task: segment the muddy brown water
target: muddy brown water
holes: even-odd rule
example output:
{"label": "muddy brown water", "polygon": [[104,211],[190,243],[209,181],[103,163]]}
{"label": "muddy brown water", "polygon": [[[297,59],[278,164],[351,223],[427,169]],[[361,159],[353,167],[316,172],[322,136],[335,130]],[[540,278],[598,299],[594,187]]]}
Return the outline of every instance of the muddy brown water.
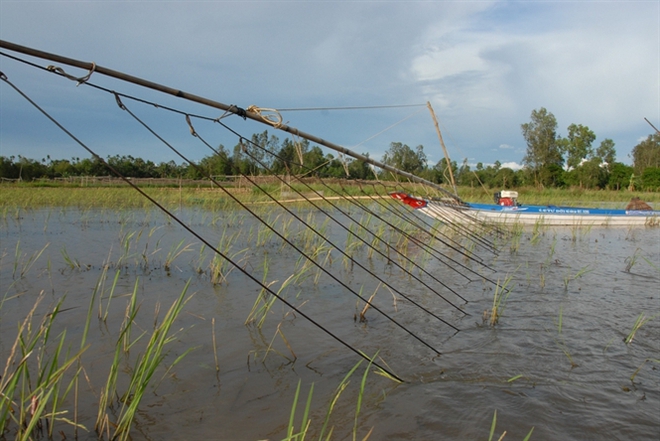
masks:
{"label": "muddy brown water", "polygon": [[[423,274],[419,276],[462,309],[457,311],[404,272],[356,247],[353,256],[397,288],[462,330],[458,333],[381,287],[373,302],[443,353],[438,356],[372,309],[366,312],[366,324],[354,320],[362,305],[328,276],[312,270],[282,292],[288,299],[343,340],[370,355],[376,354],[406,382],[399,384],[372,372],[368,375],[357,424],[360,440],[373,428],[370,439],[487,439],[495,410],[497,414],[496,438],[506,429],[506,440],[522,440],[533,426],[532,439],[591,440],[660,440],[660,229],[549,228],[539,232],[525,229],[518,243],[498,239],[499,256],[477,248],[472,251],[496,271],[466,261],[469,266],[494,281],[512,275],[511,290],[497,326],[483,322],[483,312],[493,307],[493,286],[473,275],[468,280],[412,247],[408,254],[468,300],[466,304]],[[309,437],[318,436],[333,392],[360,358],[281,303],[274,304],[262,328],[244,324],[261,289],[238,270],[229,271],[223,284],[212,284],[209,273],[211,252],[171,220],[154,210],[87,210],[51,208],[42,210],[6,211],[0,226],[0,286],[4,300],[0,313],[0,360],[3,367],[16,335],[17,324],[43,292],[39,315],[64,296],[63,309],[54,325],[57,332],[65,330],[72,348],[79,344],[90,299],[106,265],[110,277],[103,287],[102,311],[109,310],[106,322],[96,319],[97,303],[83,361],[87,378],[80,393],[79,422],[92,430],[129,294],[137,283],[140,309],[135,325],[147,332],[152,328],[158,305],[161,316],[190,280],[190,298],[175,326],[177,333],[158,377],[158,387],[148,389],[133,427],[132,439],[282,439],[285,435],[296,388],[300,381],[302,402],[314,384]],[[216,213],[197,208],[176,212],[213,245],[234,234],[228,253],[249,273],[278,289],[300,263],[298,254],[266,234],[246,212]],[[364,362],[338,401],[332,413],[333,439],[351,439]],[[322,264],[345,283],[369,297],[379,284],[334,252]],[[139,348],[138,344],[121,364],[119,391],[125,387]],[[329,224],[322,229],[327,237],[344,247],[347,232]],[[651,319],[638,330],[631,344],[623,343],[641,313]],[[120,270],[119,283],[107,308],[109,289],[116,270]],[[164,368],[188,348],[195,348],[168,373]],[[304,245],[306,238],[294,226],[290,237]],[[214,320],[219,373],[216,368],[212,335]],[[273,211],[262,213],[273,222],[284,221]],[[81,439],[97,438],[92,431],[79,433]],[[166,270],[167,255],[182,250],[170,263]],[[71,436],[72,430],[63,424],[60,429]]]}

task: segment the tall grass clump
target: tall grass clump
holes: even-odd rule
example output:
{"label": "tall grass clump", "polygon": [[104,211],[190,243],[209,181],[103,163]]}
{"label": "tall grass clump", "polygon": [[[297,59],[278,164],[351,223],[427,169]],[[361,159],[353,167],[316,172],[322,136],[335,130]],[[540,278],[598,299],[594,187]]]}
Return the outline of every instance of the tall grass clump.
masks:
{"label": "tall grass clump", "polygon": [[[282,441],[302,441],[312,437],[312,431],[316,439],[318,433],[318,440],[331,440],[335,427],[330,424],[333,412],[341,396],[350,384],[351,378],[364,360],[360,360],[357,364],[353,366],[340,382],[330,400],[321,425],[313,429],[313,421],[310,415],[310,411],[314,388],[314,384],[311,385],[303,406],[303,414],[298,424],[296,424],[296,414],[301,391],[301,383],[298,382],[292,406],[286,435]],[[360,416],[364,399],[367,379],[374,360],[377,354],[372,357],[366,357],[370,360],[361,378],[356,401],[351,438],[354,441],[360,439],[364,441],[370,438],[373,431],[373,427],[368,430],[364,435],[358,438],[358,432],[360,432]]]}
{"label": "tall grass clump", "polygon": [[78,259],[72,258],[71,258],[66,250],[67,249],[63,247],[60,251],[60,252],[64,259],[68,267],[72,270],[77,269],[75,270],[80,270],[82,267]]}
{"label": "tall grass clump", "polygon": [[[234,266],[227,259],[216,253],[211,260],[209,266],[211,282],[215,285],[220,284],[226,281],[229,274],[234,268]],[[248,247],[235,252],[233,250],[233,243],[237,240],[239,233],[231,234],[227,234],[227,227],[225,227],[219,242],[216,248],[222,254],[229,257],[233,261],[237,261],[239,255],[247,253],[250,248]]]}
{"label": "tall grass clump", "polygon": [[61,310],[62,298],[38,323],[35,314],[44,297],[43,290],[23,321],[19,325],[17,334],[6,361],[0,382],[0,433],[3,439],[9,433],[14,433],[16,439],[23,440],[33,439],[37,435],[44,435],[51,438],[57,424],[77,425],[68,410],[62,408],[74,384],[74,380],[80,371],[80,366],[76,367],[76,362],[87,347],[82,345],[80,349],[72,354],[65,346],[66,329],[53,339],[53,325]]}
{"label": "tall grass clump", "polygon": [[[8,354],[3,354],[4,369],[0,365],[0,439],[14,438],[18,440],[53,439],[59,433],[65,440],[72,430],[76,439],[80,430],[91,430],[79,423],[80,381],[86,382],[93,389],[84,367],[84,356],[91,345],[87,338],[96,303],[100,302],[107,276],[107,266],[92,293],[79,344],[67,339],[67,329],[58,324],[60,313],[70,308],[63,308],[64,296],[56,301],[53,306],[46,309],[42,306],[46,294],[42,291],[25,317],[18,323],[16,336],[12,344],[6,332],[2,337],[3,343],[11,346]],[[187,285],[160,322],[156,321],[148,341],[143,340],[150,332],[143,331],[136,337],[131,337],[131,331],[139,310],[136,286],[128,303],[105,386],[100,392],[99,408],[96,426],[98,438],[127,440],[139,405],[147,390],[158,385],[173,366],[180,362],[192,349],[186,350],[165,368],[163,377],[155,383],[157,371],[163,370],[168,345],[178,337],[172,330],[173,323],[190,297],[186,298]],[[141,351],[129,373],[130,377],[126,391],[118,391],[118,377],[122,372],[120,364],[127,365],[129,351],[136,351],[139,346]],[[105,322],[107,315],[99,305],[99,322]],[[107,412],[110,407],[117,420],[111,421]],[[112,291],[118,283],[115,275]]]}
{"label": "tall grass clump", "polygon": [[510,235],[510,252],[514,254],[519,251],[522,238],[523,234],[524,225],[520,223],[516,223],[511,226]]}
{"label": "tall grass clump", "polygon": [[[139,405],[152,382],[157,371],[163,363],[167,354],[166,346],[177,338],[177,333],[170,333],[172,326],[190,297],[185,298],[190,282],[188,282],[179,296],[174,302],[165,315],[160,323],[155,322],[153,330],[142,352],[138,356],[133,367],[130,372],[130,380],[127,388],[121,395],[117,389],[117,381],[119,373],[119,365],[123,358],[122,354],[128,355],[129,351],[148,333],[144,331],[132,340],[131,331],[139,308],[136,299],[138,281],[127,306],[125,316],[119,337],[116,342],[114,356],[106,384],[101,394],[96,425],[96,429],[99,434],[114,432],[110,439],[129,440],[130,429],[137,413]],[[167,368],[162,378],[177,364],[194,348],[189,348],[176,358]],[[111,422],[107,411],[109,407],[114,409],[118,408],[116,422]],[[154,385],[156,388],[160,381]]]}
{"label": "tall grass clump", "polygon": [[660,268],[645,256],[641,255],[641,248],[636,248],[635,252],[630,256],[626,257],[624,261],[626,264],[624,271],[630,273],[634,266],[638,264],[640,258],[648,264],[653,271],[660,273]]}
{"label": "tall grass clump", "polygon": [[193,244],[188,244],[184,246],[185,239],[182,239],[179,243],[175,245],[173,244],[167,254],[164,264],[165,272],[169,273],[172,265],[175,259],[184,253],[192,250]]}
{"label": "tall grass clump", "polygon": [[245,322],[245,325],[255,323],[258,329],[262,327],[272,307],[275,303],[278,297],[276,296],[283,297],[284,291],[295,279],[296,273],[292,274],[285,280],[281,284],[277,292],[277,296],[271,294],[268,290],[272,286],[279,282],[275,280],[268,282],[267,280],[269,268],[269,259],[266,255],[264,262],[264,270],[262,286],[263,286]]}
{"label": "tall grass clump", "polygon": [[590,272],[594,270],[588,265],[579,270],[576,274],[573,275],[569,273],[564,278],[564,288],[567,292],[569,284],[572,280],[573,280],[577,279]]}
{"label": "tall grass clump", "polygon": [[19,278],[20,279],[24,278],[29,271],[35,263],[43,253],[49,245],[49,243],[44,246],[41,250],[35,251],[32,255],[28,256],[27,254],[22,252],[20,248],[20,241],[17,241],[15,249],[14,258],[12,277],[15,279]]}
{"label": "tall grass clump", "polygon": [[629,334],[623,339],[626,344],[631,344],[635,336],[641,327],[648,322],[654,319],[657,316],[648,317],[642,312],[637,318]]}
{"label": "tall grass clump", "polygon": [[487,319],[490,326],[494,326],[498,323],[500,318],[504,311],[508,297],[511,291],[509,287],[514,275],[508,275],[501,284],[499,279],[493,295],[493,303],[490,311],[486,310],[484,313],[484,318]]}
{"label": "tall grass clump", "polygon": [[531,239],[530,240],[531,244],[535,245],[539,243],[540,239],[545,233],[544,218],[541,217],[535,222],[533,230]]}

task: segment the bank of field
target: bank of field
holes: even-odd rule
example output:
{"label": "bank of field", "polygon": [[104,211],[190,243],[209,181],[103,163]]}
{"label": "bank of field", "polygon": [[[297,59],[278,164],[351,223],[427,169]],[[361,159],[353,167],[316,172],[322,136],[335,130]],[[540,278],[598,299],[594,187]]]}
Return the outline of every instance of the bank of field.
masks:
{"label": "bank of field", "polygon": [[[145,208],[154,205],[127,184],[115,181],[115,184],[102,186],[58,185],[52,183],[0,184],[0,207],[12,207],[35,208],[52,206],[65,207]],[[139,186],[144,192],[166,206],[199,206],[218,209],[234,206],[234,200],[227,193],[246,203],[262,203],[272,201],[265,192],[281,200],[296,199],[298,194],[289,188],[284,189],[276,183],[265,183],[257,187],[249,185],[234,185],[218,188],[211,183],[182,181],[179,186],[159,186],[151,185]],[[653,192],[570,189],[551,189],[521,188],[516,190],[519,194],[519,202],[523,204],[540,205],[582,206],[608,208],[624,208],[633,197],[638,197],[656,208],[660,207],[660,192]],[[301,186],[299,190],[306,197],[332,197],[334,193],[347,194],[355,197],[386,193],[388,186],[394,189],[394,183],[388,182],[384,187],[372,182],[365,185],[358,185],[347,183],[329,184],[332,191],[328,191],[328,184],[321,185],[310,184],[313,190]],[[492,203],[492,194],[498,189],[490,189],[467,187],[459,187],[458,192],[459,197],[466,202]],[[406,189],[413,193],[418,187],[422,196],[427,195],[426,190],[413,184],[406,184]]]}

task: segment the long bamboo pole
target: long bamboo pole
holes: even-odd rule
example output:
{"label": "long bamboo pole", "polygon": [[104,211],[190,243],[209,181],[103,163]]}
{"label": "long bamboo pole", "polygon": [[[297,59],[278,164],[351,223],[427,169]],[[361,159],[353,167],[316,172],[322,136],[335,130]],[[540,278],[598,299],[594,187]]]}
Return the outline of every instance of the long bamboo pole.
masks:
{"label": "long bamboo pole", "polygon": [[446,160],[450,178],[453,190],[456,195],[458,194],[456,185],[453,173],[451,161],[440,131],[439,124],[437,118],[433,109],[430,102],[427,100],[427,106],[429,110],[434,121],[434,123],[439,140]]}
{"label": "long bamboo pole", "polygon": [[234,105],[229,105],[213,100],[176,89],[88,62],[81,61],[16,44],[0,39],[0,48],[16,52],[91,71],[181,98],[242,116],[303,138],[390,172],[394,173],[415,182],[424,184],[442,192],[448,196],[462,202],[457,195],[430,181],[388,165],[352,151],[344,147],[286,125],[282,124],[274,125],[259,114],[242,109]]}
{"label": "long bamboo pole", "polygon": [[660,134],[660,130],[658,130],[645,116],[644,119],[656,132],[656,133]]}

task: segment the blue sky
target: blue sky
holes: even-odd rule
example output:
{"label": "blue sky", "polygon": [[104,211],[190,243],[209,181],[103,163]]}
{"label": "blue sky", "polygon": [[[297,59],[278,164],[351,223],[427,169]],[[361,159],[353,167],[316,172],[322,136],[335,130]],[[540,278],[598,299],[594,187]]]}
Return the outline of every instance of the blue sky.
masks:
{"label": "blue sky", "polygon": [[[519,126],[529,120],[531,111],[543,106],[556,116],[560,136],[571,123],[586,125],[596,133],[595,148],[606,138],[614,139],[618,161],[631,164],[630,151],[639,141],[653,132],[643,117],[660,127],[660,2],[538,1],[513,2],[497,1],[178,1],[0,1],[0,39],[108,67],[228,104],[283,109],[432,103],[452,159],[458,162],[520,164],[526,148]],[[155,161],[182,160],[118,109],[111,96],[0,57],[0,70],[102,157],[127,154]],[[393,141],[423,147],[432,164],[443,157],[430,113],[423,106],[382,109],[307,111],[282,111],[286,124],[379,159]],[[5,84],[0,84],[0,156],[22,155],[31,159],[85,157],[90,156],[34,111]],[[211,152],[190,136],[183,118],[132,103],[131,108],[189,158],[197,161]],[[94,74],[90,82],[212,118],[222,112],[148,91]],[[238,139],[217,125],[194,123],[206,141],[232,149]],[[282,140],[290,135],[234,116],[224,121],[245,137],[267,129]],[[61,66],[78,77],[85,73]],[[45,66],[52,63],[24,57]]]}

